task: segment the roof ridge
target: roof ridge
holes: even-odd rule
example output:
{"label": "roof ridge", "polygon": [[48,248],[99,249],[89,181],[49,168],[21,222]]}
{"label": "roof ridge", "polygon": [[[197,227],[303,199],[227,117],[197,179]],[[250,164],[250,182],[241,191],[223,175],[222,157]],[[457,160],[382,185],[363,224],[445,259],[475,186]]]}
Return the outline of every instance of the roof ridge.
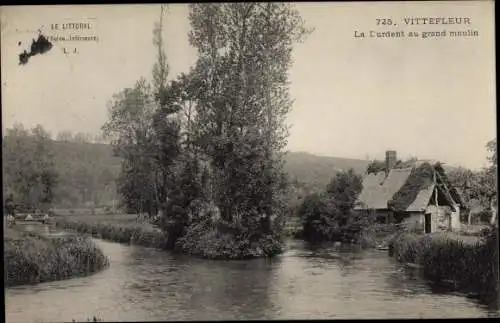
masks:
{"label": "roof ridge", "polygon": [[414,168],[413,164],[412,166],[410,166],[402,168],[395,168],[391,169],[391,171],[395,170],[399,171],[403,171],[407,170],[406,171],[410,169]]}

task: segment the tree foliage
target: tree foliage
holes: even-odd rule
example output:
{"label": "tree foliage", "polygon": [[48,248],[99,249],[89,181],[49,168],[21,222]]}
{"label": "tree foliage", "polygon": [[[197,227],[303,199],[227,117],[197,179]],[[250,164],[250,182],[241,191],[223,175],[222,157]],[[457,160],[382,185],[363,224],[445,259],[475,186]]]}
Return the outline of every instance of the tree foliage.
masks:
{"label": "tree foliage", "polygon": [[301,217],[303,228],[302,234],[305,239],[312,242],[331,241],[348,241],[355,240],[365,225],[366,217],[358,216],[353,210],[356,200],[362,189],[362,178],[351,169],[350,171],[338,173],[334,176],[323,194],[313,194],[307,197],[299,209],[299,216]]}
{"label": "tree foliage", "polygon": [[155,182],[151,179],[154,166],[150,158],[155,154],[153,147],[153,130],[151,121],[155,111],[154,103],[151,97],[151,89],[145,79],[140,79],[133,88],[126,89],[116,95],[111,103],[109,111],[109,120],[103,125],[103,131],[110,139],[116,155],[122,158],[121,172],[117,181],[119,192],[128,211],[154,213],[158,206],[156,200]]}
{"label": "tree foliage", "polygon": [[270,221],[271,216],[279,216],[284,208],[281,203],[285,186],[282,164],[282,150],[286,144],[287,129],[283,120],[291,106],[287,85],[287,71],[291,64],[291,53],[293,42],[302,40],[306,33],[299,15],[290,5],[279,3],[234,3],[230,4],[191,4],[189,17],[191,24],[190,42],[198,51],[199,58],[192,74],[199,90],[196,95],[195,141],[212,168],[215,191],[213,197],[224,221],[231,222],[240,217],[244,226],[252,231],[268,232],[269,228],[260,224]]}
{"label": "tree foliage", "polygon": [[169,69],[165,52],[163,39],[164,7],[162,5],[159,20],[155,25],[153,32],[153,43],[157,50],[157,58],[152,71],[153,80],[150,85],[145,79],[139,80],[133,89],[126,89],[117,95],[111,105],[109,112],[109,119],[103,127],[104,133],[109,137],[117,155],[122,158],[121,174],[118,180],[118,189],[124,203],[129,211],[136,212],[146,212],[150,215],[155,215],[159,213],[174,215],[166,211],[173,202],[169,197],[170,192],[175,192],[178,175],[176,171],[175,161],[181,156],[181,130],[182,125],[180,112],[183,108],[185,89],[187,89],[187,82],[185,78],[168,82],[167,80]]}
{"label": "tree foliage", "polygon": [[[487,158],[491,165],[478,171],[474,171],[464,168],[459,168],[449,173],[448,177],[452,183],[461,193],[465,200],[469,205],[474,200],[479,202],[482,207],[489,210],[490,218],[490,222],[493,223],[496,221],[497,193],[497,152],[496,139],[493,139],[486,144],[486,149],[492,154]],[[471,214],[470,213],[468,219],[469,225],[471,222]]]}
{"label": "tree foliage", "polygon": [[217,226],[222,234],[228,234],[235,240],[254,242],[265,236],[278,236],[277,219],[284,216],[287,183],[283,168],[283,150],[286,145],[287,129],[284,119],[292,104],[288,91],[288,70],[292,62],[292,43],[302,40],[307,33],[298,12],[289,4],[273,3],[236,3],[190,5],[189,19],[192,29],[189,35],[190,44],[198,50],[198,61],[189,72],[167,81],[169,68],[165,54],[162,34],[163,22],[163,6],[159,22],[155,25],[153,42],[157,50],[157,59],[153,69],[153,80],[151,86],[141,80],[134,88],[125,90],[116,97],[110,108],[110,118],[103,128],[111,139],[116,152],[123,160],[119,187],[122,197],[132,210],[145,203],[150,213],[161,212],[158,222],[169,235],[170,248],[201,220],[206,210],[200,210],[200,205],[210,206],[210,214],[221,215]]}
{"label": "tree foliage", "polygon": [[51,136],[42,126],[38,125],[30,130],[24,129],[23,125],[17,124],[12,128],[7,129],[3,144],[4,186],[5,197],[9,197],[19,212],[31,212],[38,210],[46,211],[52,204],[55,197],[54,190],[57,184],[58,175],[55,169],[54,155]]}
{"label": "tree foliage", "polygon": [[497,166],[497,139],[495,138],[487,143],[486,145],[487,151],[491,153],[492,155],[488,157],[488,161],[490,161],[492,167],[496,168]]}

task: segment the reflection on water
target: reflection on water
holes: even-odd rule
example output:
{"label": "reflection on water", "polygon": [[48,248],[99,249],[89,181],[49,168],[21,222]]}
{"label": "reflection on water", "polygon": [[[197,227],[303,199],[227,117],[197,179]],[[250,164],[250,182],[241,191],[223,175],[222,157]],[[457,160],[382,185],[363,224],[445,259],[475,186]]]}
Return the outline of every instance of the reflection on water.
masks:
{"label": "reflection on water", "polygon": [[[398,265],[383,252],[374,251],[354,252],[342,247],[310,249],[298,242],[291,243],[285,253],[273,260],[261,259],[246,261],[209,261],[136,246],[129,246],[101,241],[96,241],[110,258],[110,268],[91,276],[64,281],[12,288],[6,291],[6,317],[8,322],[58,321],[75,319],[84,320],[95,315],[109,321],[267,319],[378,318],[484,317],[492,314],[472,300],[458,294],[435,293],[413,272]],[[53,233],[53,229],[36,226],[44,232]]]}

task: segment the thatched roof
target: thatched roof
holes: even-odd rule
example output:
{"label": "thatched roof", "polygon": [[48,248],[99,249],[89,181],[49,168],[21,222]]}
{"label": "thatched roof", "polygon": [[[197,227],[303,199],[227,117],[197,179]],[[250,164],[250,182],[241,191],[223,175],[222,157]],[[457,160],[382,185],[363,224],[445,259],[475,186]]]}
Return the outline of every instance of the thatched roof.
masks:
{"label": "thatched roof", "polygon": [[[413,161],[410,163],[402,163],[390,171],[386,178],[385,172],[381,172],[374,174],[367,174],[363,181],[363,189],[358,198],[355,209],[391,209],[397,211],[405,211],[410,212],[423,211],[427,206],[437,184],[440,190],[447,200],[452,200],[463,206],[463,202],[457,191],[451,186],[441,165],[438,163],[430,161]],[[434,175],[436,172],[436,184],[434,181]]]}
{"label": "thatched roof", "polygon": [[367,175],[363,180],[363,188],[359,196],[356,204],[358,209],[388,209],[388,202],[398,191],[405,183],[411,172],[411,168],[404,169],[392,169],[386,178],[385,172],[372,173]]}

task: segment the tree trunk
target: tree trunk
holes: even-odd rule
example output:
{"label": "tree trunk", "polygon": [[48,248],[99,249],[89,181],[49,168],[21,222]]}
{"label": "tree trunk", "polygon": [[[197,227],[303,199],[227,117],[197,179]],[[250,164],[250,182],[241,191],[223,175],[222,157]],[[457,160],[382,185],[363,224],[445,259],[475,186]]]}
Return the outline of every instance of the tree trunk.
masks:
{"label": "tree trunk", "polygon": [[467,220],[469,226],[470,225],[472,224],[472,213],[469,209],[468,214]]}
{"label": "tree trunk", "polygon": [[493,199],[494,198],[490,199],[490,210],[492,215],[491,216],[490,224],[493,225],[496,223],[497,219],[496,209],[494,207]]}

